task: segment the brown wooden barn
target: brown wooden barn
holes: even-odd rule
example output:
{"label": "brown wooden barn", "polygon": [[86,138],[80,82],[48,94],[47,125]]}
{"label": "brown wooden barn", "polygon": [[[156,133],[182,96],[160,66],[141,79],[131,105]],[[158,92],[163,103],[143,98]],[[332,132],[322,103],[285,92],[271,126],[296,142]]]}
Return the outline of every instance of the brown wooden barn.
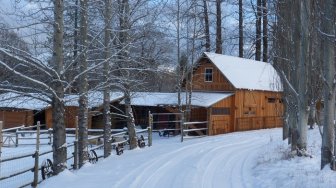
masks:
{"label": "brown wooden barn", "polygon": [[[102,110],[103,98],[103,93],[101,92],[89,92],[88,97],[88,105],[89,109],[88,120],[88,127],[89,129],[93,128],[95,129],[99,128],[103,128],[102,116],[101,114]],[[78,106],[78,102],[79,96],[77,95],[66,95],[65,98],[65,124],[66,128],[75,128],[76,124],[76,117],[78,114],[79,107]],[[48,128],[52,128],[52,109],[53,108],[49,107],[44,110],[45,116],[45,121]],[[117,101],[123,97],[123,94],[119,92],[112,92],[110,93],[111,103],[113,103]]]}
{"label": "brown wooden barn", "polygon": [[30,97],[19,95],[18,94],[9,92],[10,93],[4,93],[0,95],[0,121],[3,121],[4,125],[4,128],[8,128],[20,126],[24,125],[26,126],[30,126],[34,125],[35,115],[37,111],[42,109],[47,104],[45,103]]}
{"label": "brown wooden barn", "polygon": [[[190,121],[208,121],[210,129],[208,134],[213,135],[237,131],[241,131],[268,128],[281,127],[282,123],[283,108],[281,86],[278,76],[271,64],[252,60],[212,53],[204,53],[202,57],[197,61],[193,71],[193,75],[192,86],[193,90],[191,104],[192,107]],[[155,112],[177,112],[177,93],[145,93],[137,92],[132,99],[132,104],[135,115],[135,120],[137,124],[144,124],[148,123],[148,110]],[[185,110],[186,94],[182,92],[182,102]]]}
{"label": "brown wooden barn", "polygon": [[[47,128],[52,128],[52,109],[48,103],[37,98],[43,98],[43,96],[38,96],[38,94],[30,93],[25,96],[15,93],[9,92],[0,95],[0,121],[4,121],[4,128],[23,125],[28,126],[33,125],[40,121],[41,124],[45,124]],[[76,122],[76,117],[78,113],[78,95],[65,95],[65,128],[75,128]],[[102,92],[90,92],[88,96],[89,100],[89,104],[90,110],[93,109],[95,110],[101,106],[103,102],[103,97]],[[99,123],[94,121],[98,118],[93,119],[95,113],[89,113],[88,120],[88,128],[100,128],[102,127]],[[111,92],[111,100],[113,101],[117,99],[122,98],[122,94],[115,92]]]}
{"label": "brown wooden barn", "polygon": [[205,53],[197,62],[193,72],[193,91],[214,92],[218,93],[227,92],[231,92],[232,96],[222,100],[207,108],[208,119],[211,129],[210,134],[220,134],[229,132],[249,130],[278,127],[282,126],[283,120],[283,109],[282,96],[280,80],[275,70],[271,64],[252,60],[212,53]]}
{"label": "brown wooden barn", "polygon": [[3,128],[5,129],[19,126],[23,125],[28,126],[30,126],[34,124],[34,115],[33,110],[29,109],[25,109],[9,108],[0,108],[0,121],[3,121]]}
{"label": "brown wooden barn", "polygon": [[[154,116],[154,122],[159,121],[176,121],[180,118],[176,116],[168,113],[174,113],[178,112],[177,93],[148,92],[137,92],[133,94],[131,102],[135,120],[136,125],[148,126],[148,112],[155,113],[166,113],[168,114],[158,116]],[[230,93],[200,92],[195,91],[192,95],[191,104],[191,114],[190,121],[207,121],[208,115],[207,110],[218,103],[230,97],[234,94]],[[154,129],[172,128],[176,128],[179,126],[178,123],[169,123],[154,124]],[[186,108],[186,93],[182,91],[181,96],[184,111]]]}

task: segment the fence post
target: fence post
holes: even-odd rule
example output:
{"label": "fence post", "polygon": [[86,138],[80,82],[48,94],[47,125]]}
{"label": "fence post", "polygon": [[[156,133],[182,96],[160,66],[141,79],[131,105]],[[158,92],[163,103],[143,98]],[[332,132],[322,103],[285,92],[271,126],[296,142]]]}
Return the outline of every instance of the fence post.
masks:
{"label": "fence post", "polygon": [[77,152],[78,146],[78,142],[76,139],[74,142],[74,154],[73,152],[74,160],[73,169],[76,170],[78,166],[78,150]]}
{"label": "fence post", "polygon": [[52,143],[52,131],[49,129],[48,128],[49,140],[48,145],[51,145]]}
{"label": "fence post", "polygon": [[37,187],[38,183],[38,178],[39,162],[39,153],[40,137],[40,121],[38,121],[37,124],[36,141],[36,150],[34,156],[35,160],[34,169],[34,178],[33,185],[31,186],[36,187]]}
{"label": "fence post", "polygon": [[184,132],[184,113],[179,114],[181,115],[180,130],[181,128],[181,142],[183,142],[184,138],[183,140]]}
{"label": "fence post", "polygon": [[75,139],[78,140],[78,116],[76,116],[75,119]]}
{"label": "fence post", "polygon": [[148,146],[152,146],[152,137],[153,123],[153,116],[149,110],[149,119],[148,134]]}
{"label": "fence post", "polygon": [[16,139],[15,146],[18,147],[19,140],[18,133],[17,134],[18,129],[17,128],[15,133],[16,135]]}
{"label": "fence post", "polygon": [[207,121],[206,126],[207,127],[206,131],[206,135],[209,136],[210,134],[209,135],[210,131],[209,130],[210,126],[209,125],[209,121]]}
{"label": "fence post", "polygon": [[76,169],[78,168],[78,116],[76,116],[75,121],[75,134],[74,149],[74,154],[73,152],[74,158],[74,163],[73,168]]}
{"label": "fence post", "polygon": [[1,157],[3,142],[3,135],[2,131],[3,127],[3,123],[4,122],[0,121],[0,164],[1,162]]}

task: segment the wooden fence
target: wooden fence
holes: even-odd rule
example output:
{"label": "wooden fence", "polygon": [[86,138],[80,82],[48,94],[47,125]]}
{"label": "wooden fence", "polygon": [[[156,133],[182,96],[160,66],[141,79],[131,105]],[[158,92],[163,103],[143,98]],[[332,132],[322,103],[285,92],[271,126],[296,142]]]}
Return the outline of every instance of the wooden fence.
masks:
{"label": "wooden fence", "polygon": [[[182,113],[151,113],[149,110],[149,128],[153,129],[154,130],[152,131],[154,132],[158,132],[160,136],[167,136],[180,134],[181,136],[181,142],[185,141],[184,140],[184,139],[195,138],[203,137],[209,135],[209,129],[208,125],[209,125],[207,121],[197,122],[185,122],[184,119],[184,114]],[[169,124],[173,123],[176,124],[174,128],[154,129],[153,128],[154,123],[155,124],[162,124],[160,123]],[[154,121],[154,119],[160,119],[158,118],[153,118],[155,117],[166,116],[168,115],[175,115],[175,119],[174,120],[158,121]]]}
{"label": "wooden fence", "polygon": [[[9,130],[2,130],[2,122],[0,122],[0,171],[1,173],[1,167],[10,167],[10,171],[6,172],[3,176],[0,172],[0,185],[11,181],[11,178],[19,177],[26,173],[33,173],[33,178],[14,187],[25,187],[30,185],[35,188],[44,179],[52,175],[52,162],[51,157],[52,150],[50,149],[40,151],[41,140],[40,135],[52,133],[52,130],[40,130],[40,124],[34,126],[35,130],[24,131],[21,127],[13,128]],[[26,154],[12,156],[4,158],[1,156],[2,140],[3,133],[7,133],[11,131],[16,135],[27,134],[34,134],[36,142],[35,143],[35,152],[26,153]],[[103,130],[90,130],[88,131],[94,135],[89,136],[88,140],[90,144],[88,151],[89,162],[94,163],[98,161],[98,159],[103,157],[102,152],[97,151],[105,146],[99,142],[103,139]],[[78,129],[67,129],[67,137],[76,137],[72,143],[67,143],[67,147],[68,155],[67,159],[68,169],[78,169]],[[111,129],[111,146],[115,149],[117,154],[122,154],[123,149],[129,142],[127,134],[128,131],[123,129]],[[139,139],[139,143],[141,146],[145,146],[145,140],[148,140],[148,146],[152,146],[152,132],[150,126],[148,129],[136,130],[136,134],[141,135],[141,139]],[[25,164],[24,167],[17,166],[22,160],[24,163],[31,163],[29,164]],[[18,141],[14,146],[24,145]],[[31,157],[35,160],[30,162],[29,162]],[[143,136],[146,132],[148,136]],[[50,145],[51,141],[49,141]]]}

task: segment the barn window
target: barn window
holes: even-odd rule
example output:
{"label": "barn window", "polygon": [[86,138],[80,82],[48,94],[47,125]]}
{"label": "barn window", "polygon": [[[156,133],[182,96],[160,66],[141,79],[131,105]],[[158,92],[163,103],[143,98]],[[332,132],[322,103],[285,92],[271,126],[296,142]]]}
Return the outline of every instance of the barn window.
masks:
{"label": "barn window", "polygon": [[214,107],[216,108],[212,108],[212,115],[230,115],[230,108],[220,107]]}
{"label": "barn window", "polygon": [[268,98],[268,103],[275,103],[276,102],[276,98]]}
{"label": "barn window", "polygon": [[205,68],[205,81],[208,82],[212,82],[213,80],[213,69],[211,68]]}

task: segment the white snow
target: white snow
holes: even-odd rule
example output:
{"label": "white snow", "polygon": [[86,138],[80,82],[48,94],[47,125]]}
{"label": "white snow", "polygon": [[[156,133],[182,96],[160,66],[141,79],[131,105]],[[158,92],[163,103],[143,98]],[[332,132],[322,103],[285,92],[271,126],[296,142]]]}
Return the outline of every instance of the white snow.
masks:
{"label": "white snow", "polygon": [[38,98],[41,98],[47,101],[49,100],[45,97],[35,93],[33,94],[31,94],[37,98],[31,97],[29,96],[25,96],[15,93],[11,92],[7,92],[9,93],[0,94],[0,107],[14,108],[23,109],[40,110],[48,106],[49,105],[47,102],[37,99]]}
{"label": "white snow", "polygon": [[120,156],[113,155],[106,159],[100,161],[94,165],[87,165],[83,168],[75,172],[66,171],[41,183],[40,188],[57,188],[61,187],[82,188],[90,188],[94,187],[105,188],[169,188],[173,187],[186,188],[218,188],[243,187],[250,188],[291,187],[295,188],[318,187],[326,188],[333,187],[336,183],[336,173],[327,168],[323,171],[319,171],[320,151],[320,136],[317,129],[309,131],[309,152],[313,153],[313,158],[288,157],[288,148],[286,141],[282,141],[281,129],[270,129],[245,132],[241,132],[190,140],[180,143],[178,137],[169,138],[155,137],[152,147],[147,147],[143,149],[127,150]]}
{"label": "white snow", "polygon": [[233,85],[235,88],[240,89],[258,90],[269,91],[281,91],[282,89],[280,82],[280,79],[277,73],[271,64],[254,60],[225,55],[207,52],[203,52],[209,59],[225,76]]}
{"label": "white snow", "polygon": [[[12,108],[23,109],[40,110],[45,108],[49,106],[49,103],[45,102],[51,100],[44,96],[37,93],[27,93],[28,96],[26,96],[19,94],[11,92],[7,92],[7,93],[0,94],[0,107]],[[90,108],[93,107],[97,107],[103,104],[103,94],[104,93],[96,91],[98,92],[89,92],[88,95],[89,102],[88,105]],[[65,95],[64,99],[65,101],[65,105],[68,106],[76,106],[80,105],[78,103],[79,95]],[[111,92],[110,95],[111,102],[122,98],[123,94],[120,92]]]}
{"label": "white snow", "polygon": [[[134,92],[132,95],[131,104],[137,106],[155,106],[164,105],[177,106],[178,104],[178,100],[177,93],[172,93],[150,92]],[[219,93],[199,92],[193,92],[192,95],[191,105],[196,106],[204,107],[208,107],[220,101],[233,95],[232,93]],[[185,92],[181,92],[181,102],[182,104],[186,104],[186,94]]]}

